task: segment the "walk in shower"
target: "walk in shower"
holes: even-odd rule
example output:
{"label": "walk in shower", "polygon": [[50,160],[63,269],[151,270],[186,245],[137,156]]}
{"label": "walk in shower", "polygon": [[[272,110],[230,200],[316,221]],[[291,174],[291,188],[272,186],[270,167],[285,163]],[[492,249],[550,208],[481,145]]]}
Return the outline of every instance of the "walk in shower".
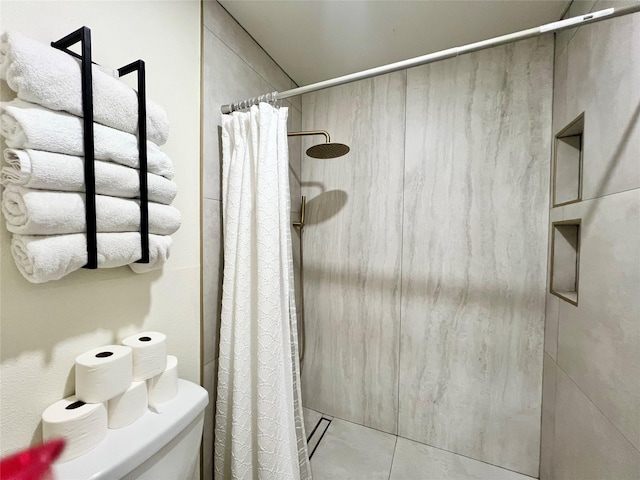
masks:
{"label": "walk in shower", "polygon": [[[300,97],[282,96],[293,115],[289,131],[324,129],[351,149],[337,161],[319,161],[303,155],[315,142],[305,137],[290,139],[293,217],[305,227],[294,238],[294,254],[302,241],[303,275],[297,286],[298,319],[304,315],[305,349],[301,383],[312,470],[316,478],[466,478],[571,478],[563,459],[555,461],[564,477],[549,472],[555,433],[549,405],[555,406],[555,389],[548,395],[550,360],[545,355],[558,341],[549,325],[548,296],[549,209],[554,136],[573,120],[565,110],[588,109],[559,87],[568,66],[552,35],[534,36],[514,43],[500,42],[489,48],[426,65],[407,65],[381,75],[303,92]],[[625,25],[631,16],[577,30],[592,40],[614,37],[628,49],[611,24]],[[216,105],[264,92],[247,87],[244,94],[233,92]],[[542,402],[543,356],[545,360],[545,406]],[[307,199],[302,223],[300,196]],[[607,59],[599,50],[595,58],[604,64]],[[543,420],[542,462],[540,416]]]}

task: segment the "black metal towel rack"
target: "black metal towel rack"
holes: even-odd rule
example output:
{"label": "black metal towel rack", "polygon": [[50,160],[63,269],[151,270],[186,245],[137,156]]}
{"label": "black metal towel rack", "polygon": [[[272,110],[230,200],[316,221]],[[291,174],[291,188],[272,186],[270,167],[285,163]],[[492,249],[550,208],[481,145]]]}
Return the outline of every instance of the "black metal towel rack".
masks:
{"label": "black metal towel rack", "polygon": [[[86,227],[88,260],[84,268],[93,269],[98,268],[96,211],[95,172],[94,163],[95,159],[93,117],[93,98],[91,32],[88,27],[84,26],[55,42],[51,42],[51,46],[81,60],[82,97],[83,115],[84,177],[86,189]],[[141,259],[136,263],[149,263],[148,199],[147,178],[146,88],[145,62],[138,60],[118,69],[119,76],[123,76],[135,71],[138,72],[138,136],[139,158],[140,197],[140,206]],[[81,54],[77,54],[67,48],[81,42]]]}

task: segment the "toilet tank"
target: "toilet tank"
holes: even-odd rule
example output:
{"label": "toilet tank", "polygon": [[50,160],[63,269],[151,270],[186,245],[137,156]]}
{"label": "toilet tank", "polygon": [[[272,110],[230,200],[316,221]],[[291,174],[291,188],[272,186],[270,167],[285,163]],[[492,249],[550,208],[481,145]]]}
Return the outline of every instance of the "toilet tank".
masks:
{"label": "toilet tank", "polygon": [[179,379],[178,395],[172,400],[159,405],[152,411],[148,411],[131,425],[118,429],[109,430],[106,438],[93,449],[81,456],[69,461],[54,466],[55,480],[191,480],[195,470],[201,443],[205,408],[208,403],[208,394],[202,387],[186,380]]}

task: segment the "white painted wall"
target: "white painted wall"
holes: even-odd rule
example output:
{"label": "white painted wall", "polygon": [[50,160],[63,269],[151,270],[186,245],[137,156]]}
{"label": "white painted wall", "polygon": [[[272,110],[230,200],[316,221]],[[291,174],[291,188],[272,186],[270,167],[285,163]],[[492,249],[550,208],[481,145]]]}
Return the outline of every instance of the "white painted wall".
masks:
{"label": "white painted wall", "polygon": [[[16,30],[47,44],[84,25],[92,29],[94,61],[113,69],[140,58],[146,60],[148,96],[166,107],[171,123],[170,139],[162,148],[174,161],[179,192],[175,204],[182,214],[182,226],[176,234],[170,260],[163,271],[142,275],[133,274],[129,268],[76,272],[59,281],[40,285],[29,284],[15,268],[9,250],[10,236],[3,224],[0,228],[0,293],[1,376],[0,405],[2,455],[41,440],[40,415],[46,406],[74,392],[73,358],[88,349],[119,341],[122,337],[144,330],[157,330],[167,333],[169,352],[178,356],[180,376],[198,383],[200,379],[200,27],[201,9],[199,1],[111,1],[107,2],[3,1],[0,7],[0,31]],[[6,84],[2,90],[6,100]]]}

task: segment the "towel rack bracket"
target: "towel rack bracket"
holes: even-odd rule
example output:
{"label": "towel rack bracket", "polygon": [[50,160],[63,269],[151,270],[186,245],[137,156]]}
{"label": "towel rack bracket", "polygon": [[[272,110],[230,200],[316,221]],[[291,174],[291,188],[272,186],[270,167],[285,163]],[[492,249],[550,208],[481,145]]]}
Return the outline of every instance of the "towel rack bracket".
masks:
{"label": "towel rack bracket", "polygon": [[87,239],[87,263],[83,268],[96,269],[98,265],[97,258],[97,234],[94,161],[95,160],[93,118],[93,92],[91,38],[91,32],[88,27],[84,26],[57,41],[51,42],[51,46],[71,55],[77,58],[79,55],[67,49],[76,43],[81,42],[81,76],[83,119],[84,174],[86,195],[85,200],[86,231]]}
{"label": "towel rack bracket", "polygon": [[[95,164],[93,100],[92,59],[91,46],[91,32],[88,27],[84,26],[55,42],[51,42],[51,46],[79,59],[81,63],[81,76],[83,119],[84,175],[86,193],[85,198],[86,233],[87,237],[87,264],[82,268],[93,269],[98,268],[95,174]],[[149,263],[148,189],[147,184],[147,143],[146,100],[146,74],[144,61],[138,60],[118,69],[119,76],[123,76],[133,72],[137,72],[138,88],[138,132],[140,195],[140,213],[141,258],[137,263]],[[68,48],[77,43],[81,43],[81,54],[72,51]]]}

